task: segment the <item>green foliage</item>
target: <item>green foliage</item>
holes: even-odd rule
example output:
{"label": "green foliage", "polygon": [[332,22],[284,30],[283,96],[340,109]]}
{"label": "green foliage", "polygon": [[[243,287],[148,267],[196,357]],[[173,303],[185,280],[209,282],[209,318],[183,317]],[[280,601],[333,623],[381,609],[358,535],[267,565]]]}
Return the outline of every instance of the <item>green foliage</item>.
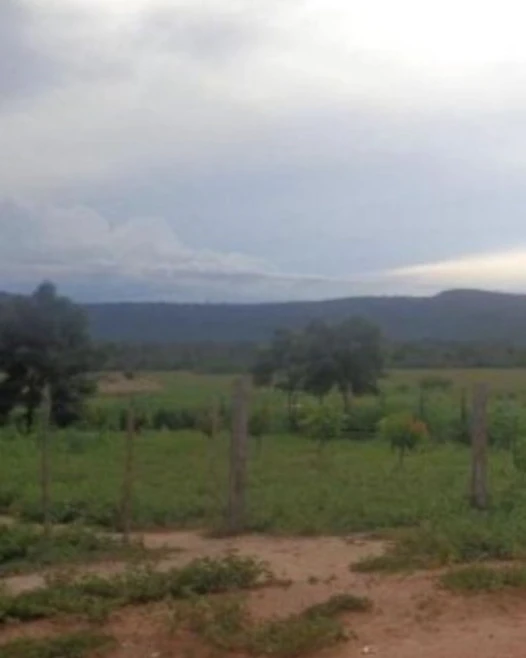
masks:
{"label": "green foliage", "polygon": [[272,382],[279,389],[285,391],[291,396],[301,390],[322,400],[336,386],[343,399],[345,410],[349,408],[350,396],[363,394],[377,391],[377,383],[383,369],[383,358],[380,332],[374,325],[360,318],[350,318],[331,327],[318,319],[299,332],[283,331],[277,332],[269,348],[261,353],[253,369],[253,375],[256,383],[268,385]]}
{"label": "green foliage", "polygon": [[256,408],[251,413],[249,418],[248,429],[249,435],[254,438],[260,438],[269,433],[271,426],[271,419],[268,410],[265,408]]}
{"label": "green foliage", "polygon": [[429,375],[420,379],[420,388],[425,391],[430,391],[445,392],[451,389],[453,384],[452,380],[446,377],[437,375]]}
{"label": "green foliage", "polygon": [[333,617],[339,614],[350,612],[369,612],[372,608],[372,604],[370,600],[364,597],[360,597],[350,594],[339,594],[331,597],[322,603],[311,606],[303,612],[303,615],[312,617],[323,616]]}
{"label": "green foliage", "polygon": [[476,592],[493,592],[505,589],[515,588],[526,589],[526,567],[519,565],[496,567],[484,565],[472,565],[453,570],[441,576],[441,584],[446,588],[455,591],[475,593]]}
{"label": "green foliage", "polygon": [[345,641],[347,637],[342,624],[336,619],[324,615],[314,616],[306,616],[301,614],[283,619],[277,619],[266,622],[253,629],[247,638],[245,646],[249,653],[259,656],[277,656],[281,658],[294,658],[298,656],[317,652]]}
{"label": "green foliage", "polygon": [[114,641],[110,636],[89,632],[82,632],[73,634],[50,638],[36,639],[24,639],[16,640],[0,646],[0,655],[4,658],[82,658],[93,655],[93,652],[112,648]]}
{"label": "green foliage", "polygon": [[344,417],[341,411],[334,407],[329,405],[313,405],[303,410],[301,421],[301,427],[306,436],[322,443],[331,440],[340,438],[342,433]]}
{"label": "green foliage", "polygon": [[517,405],[513,402],[507,401],[499,401],[490,408],[489,421],[489,441],[492,446],[508,450],[513,448],[516,437],[518,432],[519,418]]}
{"label": "green foliage", "polygon": [[517,471],[523,475],[526,475],[526,439],[522,437],[516,440],[513,445],[512,455],[513,459],[513,463]]}
{"label": "green foliage", "polygon": [[58,296],[52,284],[42,283],[30,297],[9,297],[0,304],[0,371],[5,374],[0,384],[0,419],[6,420],[17,405],[25,409],[25,421],[28,431],[33,427],[36,411],[42,402],[44,388],[49,385],[51,393],[51,414],[53,422],[59,426],[66,426],[80,418],[84,400],[95,389],[86,374],[90,367],[93,353],[88,332],[87,319],[82,310],[66,298]]}
{"label": "green foliage", "polygon": [[77,561],[87,561],[135,553],[140,554],[142,548],[138,545],[125,548],[117,539],[79,527],[74,527],[56,530],[51,539],[46,539],[40,530],[34,527],[18,524],[5,526],[0,526],[0,572],[27,569],[35,569],[54,564],[60,564]]}
{"label": "green foliage", "polygon": [[384,409],[377,399],[364,398],[359,400],[355,400],[348,412],[344,415],[342,433],[347,438],[360,440],[373,438],[376,434],[378,425],[384,415]]}
{"label": "green foliage", "polygon": [[333,596],[326,601],[306,609],[302,613],[278,619],[273,619],[256,623],[250,619],[243,603],[236,599],[205,600],[199,599],[191,604],[190,608],[183,611],[192,630],[213,646],[222,650],[248,653],[257,656],[277,656],[281,658],[293,658],[297,656],[312,653],[346,640],[346,634],[337,616],[345,613],[369,611],[372,606],[369,600],[345,594]]}
{"label": "green foliage", "polygon": [[398,412],[383,419],[379,424],[379,434],[381,438],[389,443],[394,450],[398,451],[401,459],[403,458],[406,452],[412,452],[422,445],[428,437],[428,432],[424,423],[418,420],[409,413],[403,412]]}
{"label": "green foliage", "polygon": [[148,567],[136,569],[111,578],[87,576],[75,582],[59,577],[51,580],[47,587],[15,595],[3,594],[0,598],[0,623],[13,619],[28,621],[55,617],[61,615],[78,615],[99,621],[103,620],[111,610],[128,605],[143,604],[166,599],[184,599],[198,595],[215,594],[246,589],[256,586],[269,573],[263,564],[251,559],[230,556],[222,560],[203,559],[194,561],[184,567],[166,572],[157,572]]}
{"label": "green foliage", "polygon": [[451,512],[431,522],[423,523],[420,527],[402,530],[397,532],[393,546],[383,555],[366,559],[353,566],[353,570],[365,572],[384,571],[401,571],[419,568],[432,568],[446,565],[485,560],[502,560],[523,559],[526,555],[526,524],[515,516],[515,523],[511,524],[510,517],[501,510],[496,510],[485,517],[466,510],[460,514]]}

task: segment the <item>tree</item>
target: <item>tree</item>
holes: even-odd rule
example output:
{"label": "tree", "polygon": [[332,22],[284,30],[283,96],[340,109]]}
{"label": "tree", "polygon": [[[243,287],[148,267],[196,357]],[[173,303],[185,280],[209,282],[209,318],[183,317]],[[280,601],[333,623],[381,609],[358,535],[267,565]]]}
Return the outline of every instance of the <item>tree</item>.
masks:
{"label": "tree", "polygon": [[322,402],[326,395],[329,394],[335,383],[336,365],[333,352],[333,329],[321,321],[316,321],[307,326],[303,334],[303,354],[304,360],[303,367],[302,390],[316,397]]}
{"label": "tree", "polygon": [[378,393],[377,384],[383,370],[383,358],[381,334],[378,328],[367,320],[360,318],[350,318],[337,325],[334,329],[333,359],[335,366],[335,383],[341,395],[345,411],[349,411],[351,395],[361,395],[369,393]]}
{"label": "tree", "polygon": [[280,330],[275,333],[271,346],[260,352],[259,357],[252,370],[253,379],[257,385],[272,385],[286,393],[288,414],[290,423],[294,422],[296,394],[300,391],[304,377],[305,362],[302,338],[301,334],[287,330]]}
{"label": "tree", "polygon": [[55,424],[63,427],[78,419],[81,413],[84,399],[94,388],[87,375],[93,353],[88,330],[87,320],[81,309],[67,298],[58,296],[55,287],[50,283],[43,283],[28,297],[17,296],[7,298],[0,306],[0,371],[5,374],[0,384],[0,420],[5,422],[13,410],[19,406],[23,408],[26,428],[29,432],[34,424],[36,411],[42,403],[44,388],[49,385],[51,400],[51,420]]}
{"label": "tree", "polygon": [[350,400],[351,396],[377,392],[377,382],[382,373],[383,365],[383,355],[381,335],[376,326],[361,318],[351,318],[333,326],[320,321],[313,322],[301,332],[281,331],[276,334],[270,347],[261,354],[252,373],[257,384],[271,384],[287,393],[290,413],[296,393],[301,390],[316,396],[321,400],[330,392],[333,387],[337,387],[342,397],[345,411],[349,411]]}

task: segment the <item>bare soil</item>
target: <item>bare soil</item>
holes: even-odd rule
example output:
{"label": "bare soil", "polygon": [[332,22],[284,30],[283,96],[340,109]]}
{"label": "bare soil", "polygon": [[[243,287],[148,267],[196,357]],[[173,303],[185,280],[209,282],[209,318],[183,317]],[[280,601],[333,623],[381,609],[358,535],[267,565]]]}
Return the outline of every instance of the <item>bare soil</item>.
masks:
{"label": "bare soil", "polygon": [[[349,642],[319,654],[327,658],[352,658],[364,655],[397,658],[526,658],[526,594],[499,594],[471,596],[452,595],[440,589],[435,572],[420,572],[405,576],[357,574],[350,571],[349,565],[369,555],[377,555],[386,549],[383,542],[357,537],[347,539],[333,538],[281,538],[251,536],[229,539],[209,539],[190,531],[145,534],[144,541],[149,548],[165,548],[175,551],[160,562],[159,568],[164,569],[183,564],[197,557],[218,556],[233,552],[265,560],[275,575],[291,583],[288,587],[270,587],[252,592],[249,597],[250,612],[257,618],[285,616],[327,599],[330,595],[345,592],[369,597],[375,605],[371,613],[352,614],[345,620],[352,638]],[[170,632],[170,610],[165,604],[121,611],[112,618],[108,629],[119,641],[110,658],[207,658],[219,655],[191,637]],[[0,644],[19,635],[38,635],[60,630],[63,626],[47,623],[8,627],[0,632]],[[12,592],[42,585],[42,576],[22,576],[6,579],[5,584]],[[89,567],[86,572],[113,573],[123,568],[123,564],[110,563]]]}
{"label": "bare soil", "polygon": [[99,393],[109,396],[122,396],[137,393],[147,393],[160,391],[163,387],[161,383],[153,376],[135,376],[131,379],[127,378],[121,373],[109,373],[111,374],[102,375],[97,382],[97,386]]}

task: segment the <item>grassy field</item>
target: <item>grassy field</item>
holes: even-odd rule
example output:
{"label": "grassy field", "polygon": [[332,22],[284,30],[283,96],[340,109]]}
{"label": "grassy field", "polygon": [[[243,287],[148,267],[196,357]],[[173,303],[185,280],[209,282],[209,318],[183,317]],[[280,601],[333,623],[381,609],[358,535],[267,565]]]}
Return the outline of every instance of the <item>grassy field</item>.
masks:
{"label": "grassy field", "polygon": [[[522,561],[500,565],[495,560],[526,559],[526,472],[517,466],[517,449],[526,439],[526,371],[479,370],[475,371],[408,371],[388,373],[379,397],[353,401],[351,416],[359,427],[369,425],[372,417],[397,411],[410,411],[425,418],[431,438],[402,462],[386,443],[369,431],[360,431],[323,444],[287,430],[287,408],[283,394],[269,390],[252,392],[252,408],[265,408],[272,415],[272,430],[263,437],[261,446],[250,439],[246,530],[278,535],[342,535],[361,531],[393,539],[380,552],[350,560],[350,546],[344,543],[343,568],[347,572],[392,571],[454,565],[436,576],[441,592],[472,593],[524,589],[526,574]],[[262,564],[249,558],[230,557],[223,561],[203,560],[161,574],[144,565],[130,568],[119,576],[83,576],[74,582],[58,574],[41,589],[13,594],[0,592],[0,625],[9,631],[12,619],[24,624],[36,620],[71,619],[67,634],[0,640],[0,654],[14,658],[93,656],[129,641],[130,625],[119,626],[111,612],[134,615],[133,606],[169,604],[169,633],[161,629],[156,611],[154,633],[145,620],[153,608],[139,608],[140,624],[132,617],[133,628],[146,628],[145,650],[151,652],[154,634],[176,655],[181,636],[216,651],[289,658],[340,643],[353,634],[358,615],[375,614],[375,602],[343,591],[283,618],[251,618],[248,594],[262,573],[273,580]],[[116,536],[99,532],[90,526],[118,529],[125,456],[125,433],[113,427],[133,397],[135,409],[152,419],[157,409],[179,410],[198,416],[216,400],[228,407],[232,389],[232,377],[152,373],[129,380],[114,374],[103,375],[100,393],[91,401],[88,421],[76,428],[54,432],[51,437],[51,511],[54,522],[80,525],[56,529],[49,541],[37,526],[22,524],[6,527],[0,532],[0,571],[4,573],[97,561],[146,557],[140,546],[123,546]],[[213,441],[197,430],[153,430],[150,424],[136,434],[132,525],[137,529],[190,527],[222,532],[227,501],[229,441],[228,427]],[[0,431],[0,512],[28,521],[41,521],[39,438],[20,434],[12,426]],[[469,504],[470,450],[456,434],[464,398],[469,409],[469,393],[477,381],[490,383],[490,507],[485,513],[472,510]],[[314,594],[335,576],[321,583],[311,563],[299,583],[302,599],[309,581]],[[374,625],[374,646],[380,645],[377,629],[385,625],[385,614],[404,604],[397,595],[389,605],[381,607],[379,623]],[[107,623],[108,635],[79,630],[79,622]],[[403,597],[417,606],[416,615],[433,594],[433,583],[426,575],[427,598]],[[297,597],[292,580],[279,594]],[[370,578],[354,572],[352,579],[363,579],[369,596]],[[90,425],[98,415],[110,424]],[[341,405],[336,395],[325,404]],[[329,555],[327,574],[335,568]],[[386,650],[394,638],[383,639]],[[304,397],[300,404],[314,404]]]}
{"label": "grassy field", "polygon": [[[302,436],[280,432],[264,437],[261,454],[251,445],[248,492],[248,530],[298,534],[338,533],[422,525],[448,528],[453,520],[491,530],[496,525],[513,525],[513,530],[505,531],[507,546],[526,544],[526,486],[515,469],[510,450],[492,450],[490,468],[492,510],[484,517],[470,511],[467,502],[470,461],[469,448],[447,440],[447,418],[457,416],[460,390],[478,381],[489,381],[495,397],[512,395],[513,408],[521,414],[514,431],[523,432],[522,398],[526,392],[526,374],[522,371],[407,371],[391,373],[383,385],[386,409],[415,408],[419,396],[417,384],[423,377],[451,379],[451,387],[428,398],[426,413],[437,422],[437,438],[422,450],[408,457],[402,469],[388,446],[378,440],[341,440],[328,443],[321,452],[317,444]],[[136,460],[133,510],[135,527],[143,528],[165,526],[219,528],[226,504],[228,437],[227,431],[213,444],[198,431],[145,431],[136,438]],[[54,433],[52,440],[52,511],[55,522],[85,521],[113,528],[118,527],[124,454],[123,432],[71,430]],[[28,520],[40,520],[39,458],[36,440],[7,430],[0,437],[0,510]],[[159,404],[170,407],[206,407],[214,397],[230,398],[231,378],[174,373],[147,376],[153,388],[135,393],[136,404],[145,410]],[[92,404],[101,409],[125,407],[129,395],[101,393]],[[281,413],[285,407],[282,395],[268,391],[254,393],[254,405],[263,402]]]}

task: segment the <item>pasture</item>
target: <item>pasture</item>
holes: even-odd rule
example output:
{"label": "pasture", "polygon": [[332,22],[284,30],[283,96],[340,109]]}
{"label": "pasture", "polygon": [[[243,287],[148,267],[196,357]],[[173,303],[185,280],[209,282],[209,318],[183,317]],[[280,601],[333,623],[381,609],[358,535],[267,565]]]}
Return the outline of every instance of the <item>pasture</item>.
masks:
{"label": "pasture", "polygon": [[[271,428],[259,447],[251,440],[249,457],[247,530],[288,535],[339,534],[424,525],[448,526],[452,522],[486,524],[513,522],[513,535],[505,541],[526,540],[526,491],[521,473],[514,466],[512,444],[522,436],[526,415],[522,409],[526,396],[526,373],[522,371],[401,371],[392,373],[383,381],[381,397],[354,401],[355,427],[349,437],[320,444],[286,428],[285,397],[278,391],[254,390],[252,407],[265,407],[272,418]],[[196,527],[217,531],[221,525],[227,498],[229,432],[226,428],[214,442],[197,429],[153,430],[148,425],[136,435],[133,499],[133,523],[135,528]],[[53,520],[62,523],[77,521],[118,529],[124,458],[124,432],[105,425],[56,431],[51,438],[51,507]],[[233,378],[176,373],[160,374],[152,373],[118,387],[119,378],[111,374],[112,386],[108,392],[108,374],[102,377],[104,383],[89,412],[114,421],[125,411],[132,390],[137,411],[152,418],[159,408],[190,412],[205,409],[217,398],[228,407]],[[470,511],[467,500],[470,466],[469,448],[450,435],[457,427],[463,389],[469,391],[476,381],[488,381],[492,388],[490,433],[494,440],[490,461],[491,511],[483,517]],[[10,427],[0,434],[0,507],[3,513],[34,521],[41,520],[38,437],[20,435]],[[423,411],[431,431],[431,439],[400,466],[389,446],[373,436],[376,421],[383,414],[401,409]],[[418,384],[423,380],[432,383],[423,403]],[[325,404],[340,404],[336,396]]]}
{"label": "pasture", "polygon": [[[222,540],[229,475],[231,377],[151,373],[130,378],[112,373],[100,375],[100,388],[81,425],[50,434],[51,517],[58,526],[47,539],[37,526],[19,523],[0,532],[0,566],[6,576],[0,602],[0,654],[9,658],[58,657],[225,656],[240,655],[294,657],[327,649],[335,658],[378,653],[415,658],[436,646],[436,656],[492,658],[496,655],[522,656],[521,624],[509,625],[508,591],[524,588],[526,548],[526,475],[517,458],[526,435],[526,373],[519,371],[475,371],[404,371],[388,373],[378,396],[354,400],[341,437],[326,441],[312,440],[300,426],[291,427],[286,395],[274,390],[252,390],[251,408],[265,410],[271,421],[260,442],[249,438],[246,535]],[[11,425],[0,432],[0,512],[25,523],[42,521],[39,435],[24,435]],[[492,387],[488,412],[490,507],[483,513],[469,506],[470,450],[464,431],[472,387],[482,380]],[[375,430],[381,417],[404,410],[424,419],[429,428],[429,438],[401,462]],[[101,530],[120,530],[122,490],[126,459],[125,416],[131,402],[141,427],[135,432],[132,505],[133,527],[142,535],[142,544],[121,545],[118,536]],[[200,419],[214,403],[225,413],[222,431],[213,439],[200,429]],[[496,598],[471,601],[462,597],[491,591]],[[335,394],[322,403],[329,408],[340,408],[341,402]],[[41,569],[67,567],[67,572],[45,577]],[[526,616],[515,595],[512,618]],[[299,410],[320,403],[302,396],[298,401]],[[390,572],[416,570],[402,580]],[[489,641],[480,629],[493,628]],[[514,561],[503,567],[494,560]]]}

